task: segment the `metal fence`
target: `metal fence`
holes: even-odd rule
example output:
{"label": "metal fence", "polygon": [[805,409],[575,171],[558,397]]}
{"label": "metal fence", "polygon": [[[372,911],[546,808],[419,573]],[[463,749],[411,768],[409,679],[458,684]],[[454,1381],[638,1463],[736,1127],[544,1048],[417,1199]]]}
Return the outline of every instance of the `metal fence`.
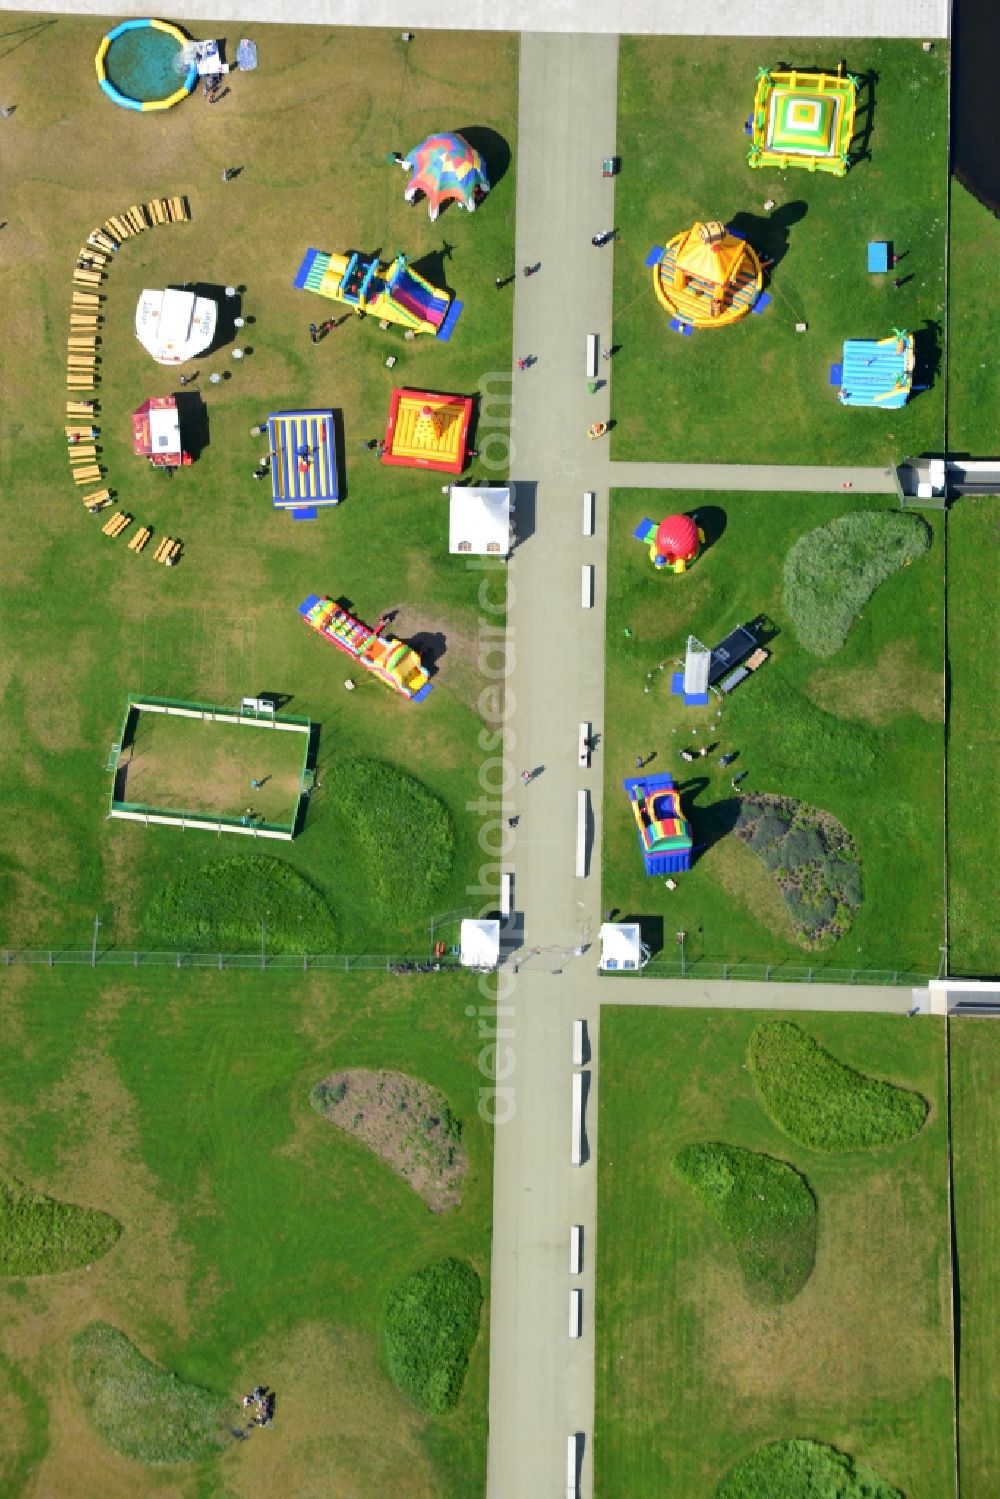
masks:
{"label": "metal fence", "polygon": [[[0,948],[0,966],[26,964],[53,967],[68,965],[112,967],[279,971],[298,972],[319,971],[343,973],[373,971],[391,972],[402,966],[407,972],[459,970],[460,962],[454,950],[437,959],[429,959],[427,954],[309,954],[256,952],[224,953],[175,951],[144,951],[116,946],[83,948]],[[903,970],[881,970],[814,965],[728,963],[700,958],[688,961],[655,959],[634,977],[696,981],[709,980],[923,987],[934,976]],[[617,970],[615,977],[627,976]],[[516,950],[508,956],[516,960]]]}
{"label": "metal fence", "polygon": [[815,965],[811,966],[785,964],[729,963],[699,958],[694,960],[654,959],[640,973],[644,977],[695,980],[752,981],[770,982],[922,987],[934,976],[903,970],[882,970]]}
{"label": "metal fence", "polygon": [[142,951],[117,947],[101,949],[76,949],[62,948],[40,949],[0,949],[0,966],[27,964],[46,966],[82,965],[96,967],[155,968],[278,971],[300,972],[317,971],[341,972],[378,971],[390,972],[401,967],[409,972],[458,970],[458,957],[447,956],[431,961],[426,954],[307,954],[255,952],[226,953],[168,951]]}

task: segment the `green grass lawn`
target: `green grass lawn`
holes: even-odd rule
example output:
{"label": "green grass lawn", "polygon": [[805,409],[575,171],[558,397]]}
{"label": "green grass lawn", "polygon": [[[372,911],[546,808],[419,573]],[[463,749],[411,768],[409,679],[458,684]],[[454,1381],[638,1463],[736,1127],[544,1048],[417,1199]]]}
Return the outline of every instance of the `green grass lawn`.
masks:
{"label": "green grass lawn", "polygon": [[953,178],[950,185],[948,391],[948,448],[954,453],[986,458],[996,452],[1000,441],[1000,368],[991,326],[991,311],[996,299],[995,280],[997,260],[1000,255],[1000,222]]}
{"label": "green grass lawn", "polygon": [[[765,1442],[805,1436],[843,1450],[913,1499],[938,1499],[952,1491],[950,1302],[942,1033],[939,1023],[870,1016],[808,1015],[804,1028],[847,1064],[917,1090],[933,1104],[930,1120],[913,1140],[890,1150],[829,1155],[794,1145],[763,1114],[745,1065],[750,1037],[761,1013],[685,1012],[607,1006],[602,1012],[598,1214],[595,1493],[639,1498],[704,1499],[731,1466]],[[713,1139],[787,1161],[807,1177],[819,1207],[816,1267],[800,1293],[782,1307],[756,1305],[749,1299],[732,1247],[670,1167],[677,1149]]]}
{"label": "green grass lawn", "polygon": [[[618,149],[623,165],[616,189],[615,305],[612,451],[615,458],[745,462],[880,463],[943,446],[943,388],[939,366],[943,315],[945,209],[947,186],[947,47],[924,54],[918,41],[829,40],[821,46],[788,39],[638,37],[623,39],[620,52]],[[742,125],[752,106],[757,68],[780,62],[833,69],[842,57],[855,75],[875,77],[869,160],[859,162],[843,180],[819,173],[748,168]],[[775,260],[767,311],[727,328],[678,337],[655,298],[646,253],[698,219],[733,220],[757,248]],[[918,335],[918,383],[932,383],[902,410],[842,409],[827,377],[847,338],[878,338],[903,325]],[[886,238],[904,255],[896,272],[905,284],[894,291],[891,276],[868,277],[865,243]],[[762,207],[769,197],[779,205],[770,216]]]}
{"label": "green grass lawn", "polygon": [[995,1417],[996,1395],[1000,1371],[1000,1163],[996,1144],[1000,1130],[1000,1030],[989,1020],[959,1019],[950,1025],[955,1218],[957,1249],[957,1278],[961,1311],[959,1374],[959,1446],[962,1499],[993,1499],[1000,1470],[1000,1430]]}
{"label": "green grass lawn", "polygon": [[950,972],[988,975],[1000,972],[1000,939],[996,919],[996,850],[1000,837],[1000,808],[994,790],[1000,771],[1000,746],[994,722],[1000,684],[1000,618],[996,606],[996,562],[1000,523],[1000,500],[996,497],[965,497],[948,514],[949,617],[948,622],[951,677],[951,705],[948,756],[949,879]]}
{"label": "green grass lawn", "polygon": [[[7,89],[19,102],[5,175],[5,442],[0,452],[5,568],[0,627],[16,648],[6,661],[0,753],[0,808],[9,831],[0,860],[0,929],[9,943],[82,942],[99,907],[109,937],[146,942],[146,913],[165,881],[232,852],[230,839],[107,822],[107,759],[128,689],[233,705],[242,695],[272,692],[320,726],[319,779],[340,759],[376,755],[409,770],[449,807],[457,830],[452,874],[418,917],[373,910],[364,871],[348,871],[337,804],[318,789],[302,837],[279,853],[318,885],[334,910],[343,951],[392,951],[424,938],[427,916],[464,905],[469,873],[479,868],[478,823],[464,809],[477,791],[479,571],[448,555],[443,476],[382,467],[361,445],[384,432],[391,389],[400,384],[486,396],[479,414],[477,476],[497,478],[508,409],[497,400],[510,373],[510,302],[492,288],[513,257],[517,41],[505,34],[420,33],[409,46],[387,31],[256,26],[260,70],[230,76],[231,95],[211,108],[196,96],[166,114],[142,116],[112,106],[96,86],[92,61],[101,22],[62,16],[35,30],[24,16],[25,36],[6,58]],[[74,259],[86,233],[115,210],[170,192],[189,195],[193,221],[149,231],[122,244],[105,289],[99,424],[109,480],[130,512],[185,542],[183,563],[170,571],[102,536],[70,478],[64,441],[64,357]],[[208,440],[196,463],[167,482],[131,453],[130,413],[148,396],[176,390],[176,376],[152,363],[133,335],[134,308],[141,289],[185,280],[243,287],[244,342],[254,353],[236,366],[225,351],[199,364]],[[307,324],[342,313],[338,305],[291,287],[305,248],[406,251],[431,281],[448,286],[466,306],[451,341],[415,340],[353,319],[313,347]],[[341,507],[302,524],[272,510],[267,486],[250,478],[263,444],[248,433],[270,410],[329,406],[342,413],[346,464]],[[306,628],[296,609],[309,592],[346,596],[371,624],[382,609],[399,610],[391,628],[437,656],[435,690],[415,707],[367,676],[348,694],[349,660]],[[436,224],[403,202],[404,175],[385,158],[443,127],[485,132],[495,188],[475,216],[447,208]],[[212,24],[189,22],[195,35],[214,35]],[[244,167],[228,185],[220,180],[225,166]],[[233,375],[212,387],[209,369]]]}
{"label": "green grass lawn", "polygon": [[[662,493],[614,492],[611,503],[607,630],[603,905],[643,922],[654,950],[664,941],[673,960],[675,930],[685,929],[687,959],[936,972],[942,935],[942,557],[940,516],[929,516],[932,544],[924,556],[883,583],[853,625],[843,650],[825,662],[800,647],[786,615],[781,578],[785,554],[797,537],[845,512],[887,504],[870,496],[722,495],[670,494],[669,508],[696,510],[713,543],[683,578],[656,572],[632,533],[642,516],[663,517],[668,503]],[[776,884],[750,849],[728,834],[736,811],[730,779],[746,770],[743,790],[797,798],[836,816],[859,846],[863,903],[851,929],[821,953],[797,945]],[[684,790],[684,807],[703,852],[673,892],[644,874],[631,811],[620,782],[634,771],[636,756],[655,754],[649,771],[670,771]],[[761,613],[777,627],[767,663],[725,700],[720,720],[715,707],[687,709],[669,693],[669,675],[691,632],[708,646]],[[690,766],[679,758],[680,747],[717,744],[717,753]],[[718,751],[739,752],[731,768],[719,769]]]}
{"label": "green grass lawn", "polygon": [[[35,1462],[30,1490],[12,1479],[4,1493],[101,1494],[106,1499],[157,1496],[288,1494],[323,1499],[335,1490],[366,1499],[394,1491],[419,1499],[467,1499],[484,1485],[489,1312],[484,1305],[459,1401],[445,1416],[420,1415],[394,1388],[378,1347],[381,1317],[391,1288],[433,1260],[451,1256],[471,1264],[488,1294],[491,1186],[491,1134],[478,1115],[477,1033],[463,1012],[472,990],[459,979],[341,979],[239,975],[151,974],[139,988],[86,971],[14,972],[0,1004],[5,1034],[19,1038],[0,1064],[0,1154],[6,1167],[38,1189],[113,1213],[124,1229],[112,1252],[88,1268],[58,1276],[0,1280],[4,1349],[0,1378],[7,1430],[1,1476]],[[68,1373],[72,1339],[95,1320],[121,1329],[145,1358],[178,1378],[233,1401],[259,1382],[276,1390],[275,1428],[180,1470],[136,1469],[91,1431]],[[330,1127],[309,1104],[310,1088],[333,1069],[385,1065],[426,1080],[444,1094],[459,1120],[469,1164],[458,1206],[440,1216],[360,1142]]]}

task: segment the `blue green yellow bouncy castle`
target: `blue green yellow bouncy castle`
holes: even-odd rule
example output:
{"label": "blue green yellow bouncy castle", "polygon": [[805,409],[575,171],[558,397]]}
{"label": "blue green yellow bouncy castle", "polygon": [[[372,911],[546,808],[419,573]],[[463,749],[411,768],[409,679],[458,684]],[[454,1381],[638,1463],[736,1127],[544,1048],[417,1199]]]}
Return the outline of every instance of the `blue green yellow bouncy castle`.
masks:
{"label": "blue green yellow bouncy castle", "polygon": [[858,79],[844,72],[842,63],[836,74],[791,70],[758,69],[753,111],[747,125],[752,142],[747,157],[750,167],[796,167],[843,176],[850,166],[850,146],[854,134]]}

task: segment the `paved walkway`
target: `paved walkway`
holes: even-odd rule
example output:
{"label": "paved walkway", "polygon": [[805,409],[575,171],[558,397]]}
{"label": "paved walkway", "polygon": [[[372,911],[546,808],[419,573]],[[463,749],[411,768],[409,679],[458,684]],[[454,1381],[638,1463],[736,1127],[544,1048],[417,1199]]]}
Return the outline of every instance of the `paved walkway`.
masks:
{"label": "paved walkway", "polygon": [[[606,32],[728,36],[943,37],[949,33],[950,0],[709,0],[697,7],[684,0],[618,0],[613,8],[599,0],[467,0],[460,17],[463,28],[523,31],[532,28],[548,32]],[[297,0],[293,16],[297,23],[424,29],[440,28],[443,11],[436,0]],[[240,0],[228,10],[242,21],[289,22],[288,0]],[[47,11],[103,15],[108,11],[106,0],[56,0]],[[169,12],[177,22],[189,18],[204,21],[204,0],[173,0]],[[149,15],[148,0],[119,0],[114,9],[116,17]],[[36,0],[7,0],[6,11],[36,11]]]}
{"label": "paved walkway", "polygon": [[[609,415],[609,389],[588,394],[585,360],[587,334],[611,339],[612,251],[591,246],[591,235],[614,224],[614,181],[601,178],[600,165],[616,139],[617,44],[602,37],[528,34],[521,43],[516,267],[542,262],[539,273],[514,283],[514,356],[533,363],[512,373],[511,473],[518,486],[520,545],[509,566],[509,707],[514,771],[542,768],[537,781],[525,789],[517,778],[504,814],[518,818],[508,865],[515,870],[514,903],[524,922],[520,960],[500,974],[500,1022],[515,1070],[500,1082],[511,1090],[517,1108],[495,1131],[488,1499],[533,1499],[566,1491],[567,1438],[580,1433],[581,1495],[591,1499],[594,1398],[594,1291],[598,1067],[601,1004],[905,1011],[914,1001],[908,989],[598,979],[596,961],[600,910],[601,772],[577,769],[578,725],[585,720],[603,733],[604,617],[608,486],[827,491],[849,484],[861,492],[893,490],[891,470],[611,463],[607,443],[587,440],[587,425]],[[586,1019],[590,1041],[584,1165],[570,1166],[572,1026]],[[591,870],[586,880],[575,877],[577,791],[591,794]],[[584,1226],[583,1274],[570,1277],[569,1243],[571,1224]],[[583,1292],[583,1334],[568,1337],[570,1287]],[[594,536],[582,535],[583,492],[597,492]],[[593,609],[581,607],[581,568],[594,566]]]}

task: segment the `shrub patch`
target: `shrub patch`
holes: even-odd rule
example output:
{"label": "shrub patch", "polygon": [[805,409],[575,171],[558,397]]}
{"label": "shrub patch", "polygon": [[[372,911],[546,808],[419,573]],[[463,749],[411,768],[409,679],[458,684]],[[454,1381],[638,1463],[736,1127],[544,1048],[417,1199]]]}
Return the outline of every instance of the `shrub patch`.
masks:
{"label": "shrub patch", "polygon": [[311,1105],[326,1119],[359,1139],[417,1192],[431,1211],[441,1212],[460,1203],[460,1188],[467,1169],[467,1159],[461,1144],[461,1124],[442,1093],[424,1082],[399,1072],[356,1069],[331,1074],[315,1085],[310,1094]]}
{"label": "shrub patch", "polygon": [[929,1104],[919,1093],[872,1077],[841,1062],[792,1021],[766,1021],[757,1026],[750,1039],[748,1061],[761,1103],[774,1122],[795,1140],[811,1149],[836,1152],[893,1146],[911,1138],[924,1126]]}
{"label": "shrub patch", "polygon": [[222,1446],[233,1420],[233,1402],[197,1385],[190,1384],[146,1359],[122,1332],[106,1323],[96,1321],[82,1330],[74,1339],[71,1362],[72,1375],[89,1420],[104,1440],[121,1455],[150,1465],[193,1461]]}
{"label": "shrub patch", "polygon": [[860,1468],[852,1457],[822,1443],[793,1438],[785,1442],[771,1442],[737,1463],[715,1487],[715,1499],[904,1499],[904,1494],[881,1478],[873,1468]]}
{"label": "shrub patch", "polygon": [[452,873],[454,836],[449,809],[418,780],[392,764],[376,760],[349,759],[337,762],[325,776],[328,794],[349,828],[368,877],[373,901],[383,915],[408,917],[426,910],[434,894],[446,884]]}
{"label": "shrub patch", "polygon": [[863,899],[857,845],[841,823],[829,813],[792,799],[769,794],[749,794],[741,798],[734,834],[759,857],[776,881],[792,921],[796,941],[811,951],[829,947],[849,930]]}
{"label": "shrub patch", "polygon": [[469,1353],[477,1335],[482,1301],[480,1278],[469,1264],[450,1257],[433,1262],[401,1281],[388,1295],[384,1316],[383,1339],[388,1372],[399,1389],[420,1411],[440,1415],[453,1407],[459,1398],[468,1362]]}
{"label": "shrub patch", "polygon": [[68,1271],[102,1258],[119,1239],[123,1226],[108,1213],[60,1201],[35,1191],[10,1175],[0,1172],[0,1275],[29,1276]]}
{"label": "shrub patch", "polygon": [[266,944],[268,953],[332,952],[336,950],[336,927],[325,897],[297,869],[275,857],[239,854],[216,860],[169,881],[155,898],[146,923],[150,940],[192,950],[213,951],[260,951],[262,915],[266,913]]}
{"label": "shrub patch", "polygon": [[930,546],[930,530],[920,517],[895,511],[859,511],[841,517],[800,537],[789,550],[784,567],[784,602],[801,646],[818,657],[829,658],[843,646],[852,624],[878,587],[892,574],[921,556]]}
{"label": "shrub patch", "polygon": [[790,1165],[765,1154],[715,1141],[683,1147],[674,1157],[672,1165],[676,1177],[689,1186],[732,1243],[742,1270],[748,1292],[755,1301],[785,1303],[796,1296],[811,1274],[815,1260],[817,1227],[817,1203],[806,1179]]}
{"label": "shrub patch", "polygon": [[714,1499],[904,1499],[904,1495],[870,1468],[858,1466],[852,1457],[830,1446],[803,1439],[790,1439],[766,1444],[738,1463],[716,1486]]}

